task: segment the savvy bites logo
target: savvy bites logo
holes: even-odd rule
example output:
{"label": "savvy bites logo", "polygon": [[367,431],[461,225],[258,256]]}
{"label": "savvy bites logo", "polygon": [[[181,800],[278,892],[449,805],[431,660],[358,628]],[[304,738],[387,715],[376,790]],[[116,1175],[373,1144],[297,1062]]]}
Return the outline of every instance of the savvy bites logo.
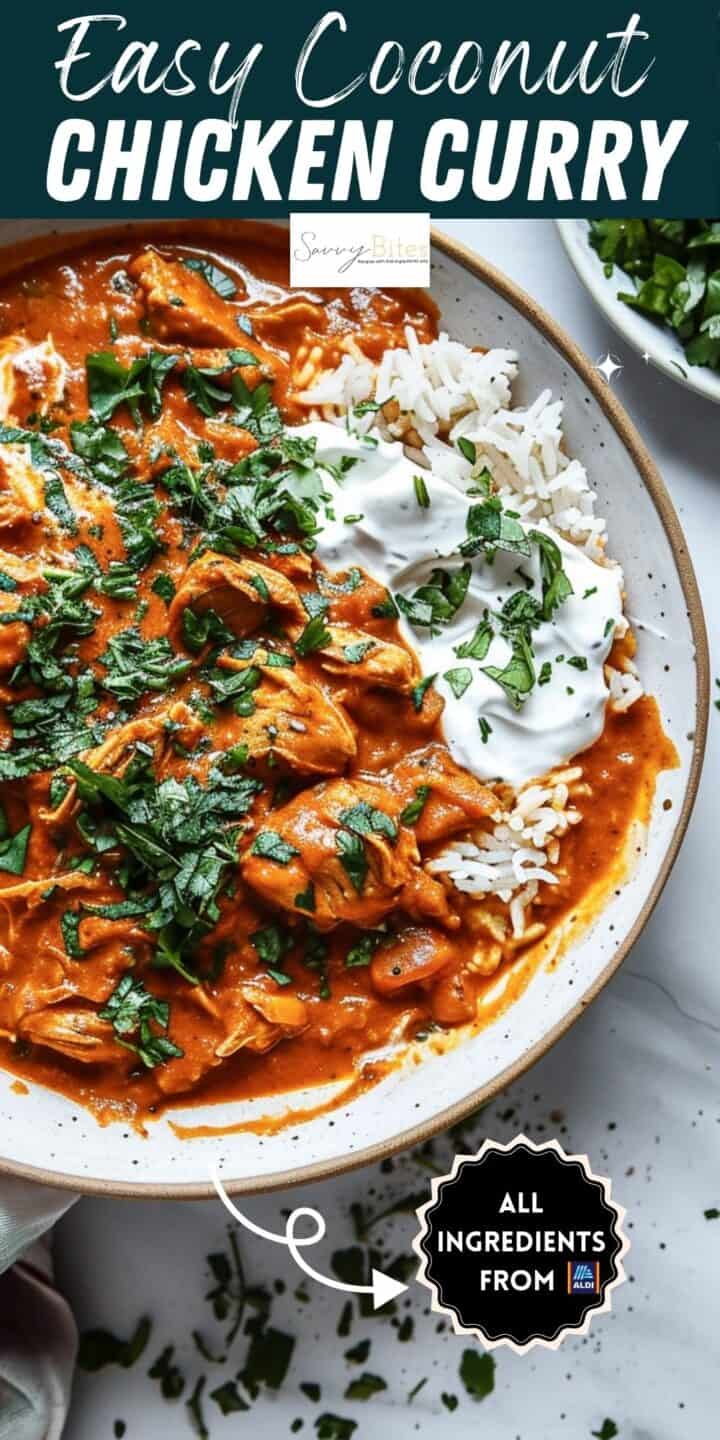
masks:
{"label": "savvy bites logo", "polygon": [[314,286],[339,288],[361,286],[426,287],[430,282],[430,218],[428,214],[371,213],[357,214],[302,213],[290,215],[290,280],[293,287]]}

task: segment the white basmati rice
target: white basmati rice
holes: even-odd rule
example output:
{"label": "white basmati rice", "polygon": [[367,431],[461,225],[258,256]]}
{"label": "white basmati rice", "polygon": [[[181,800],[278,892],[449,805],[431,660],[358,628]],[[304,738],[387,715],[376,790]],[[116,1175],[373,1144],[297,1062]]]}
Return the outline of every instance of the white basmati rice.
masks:
{"label": "white basmati rice", "polygon": [[[377,365],[369,360],[350,339],[339,367],[319,373],[294,397],[314,413],[345,426],[351,414],[353,427],[364,432],[375,427],[385,438],[402,441],[411,457],[463,491],[480,470],[489,469],[497,494],[513,497],[513,507],[525,522],[543,519],[594,559],[605,562],[606,521],[595,512],[596,497],[581,461],[568,458],[563,449],[563,402],[544,389],[529,407],[512,406],[512,384],[518,373],[518,356],[508,349],[472,350],[441,332],[437,340],[422,345],[410,325],[405,330],[407,348],[387,349]],[[582,817],[570,801],[583,771],[573,766],[523,788],[514,797],[512,808],[497,813],[492,828],[452,842],[425,867],[432,873],[445,875],[459,891],[469,895],[494,896],[506,906],[514,938],[520,939],[527,931],[527,913],[538,896],[540,884],[557,885],[561,839]],[[610,707],[622,713],[644,693],[636,668],[628,659],[621,669],[606,665]],[[383,407],[358,416],[352,412],[368,400]],[[475,448],[473,463],[457,445],[463,438]]]}
{"label": "white basmati rice", "polygon": [[[595,514],[595,496],[582,463],[568,459],[563,450],[562,404],[545,389],[529,407],[512,407],[511,387],[518,370],[516,353],[506,349],[473,350],[441,333],[437,340],[422,345],[411,326],[406,327],[407,348],[386,350],[377,366],[353,347],[336,369],[320,373],[309,387],[299,391],[295,398],[311,410],[344,424],[348,413],[363,402],[374,399],[385,407],[384,412],[369,413],[355,422],[364,431],[375,425],[386,438],[408,440],[437,475],[463,487],[480,468],[489,468],[499,492],[518,497],[517,509],[524,519],[546,519],[595,558],[602,556],[606,521]],[[474,467],[456,447],[462,437],[476,446],[477,458]]]}

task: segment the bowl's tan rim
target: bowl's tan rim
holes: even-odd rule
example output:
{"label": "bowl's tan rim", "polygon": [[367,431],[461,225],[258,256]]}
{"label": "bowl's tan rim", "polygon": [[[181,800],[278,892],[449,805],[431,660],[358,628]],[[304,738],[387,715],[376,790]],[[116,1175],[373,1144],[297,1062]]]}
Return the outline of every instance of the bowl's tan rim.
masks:
{"label": "bowl's tan rim", "polygon": [[[577,373],[612,424],[641,475],[668,537],[686,602],[695,647],[696,693],[693,752],[684,800],[666,854],[637,920],[607,965],[572,1009],[519,1059],[486,1084],[438,1114],[386,1140],[340,1159],[317,1162],[266,1176],[234,1179],[222,1177],[229,1194],[260,1194],[328,1179],[376,1162],[421,1143],[459,1122],[517,1080],[560,1039],[611,979],[641,933],[660,896],[677,857],[697,795],[707,736],[710,690],[710,665],[705,623],[698,586],[685,538],[667,489],[636,428],[618,400],[577,345],[551,317],[516,284],[465,245],[432,228],[432,246],[465,269],[523,315],[547,339]],[[97,1197],[172,1200],[214,1198],[212,1182],[149,1184],[95,1180],[0,1159],[0,1173]],[[70,245],[86,238],[70,231],[66,238]]]}

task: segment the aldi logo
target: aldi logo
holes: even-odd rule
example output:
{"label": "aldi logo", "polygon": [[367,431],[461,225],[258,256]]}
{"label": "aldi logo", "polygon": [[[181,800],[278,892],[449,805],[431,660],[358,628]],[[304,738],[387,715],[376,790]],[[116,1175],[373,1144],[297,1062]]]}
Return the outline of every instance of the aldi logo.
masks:
{"label": "aldi logo", "polygon": [[569,1261],[567,1267],[567,1286],[568,1294],[597,1294],[600,1290],[600,1267],[599,1262],[582,1260],[580,1261]]}

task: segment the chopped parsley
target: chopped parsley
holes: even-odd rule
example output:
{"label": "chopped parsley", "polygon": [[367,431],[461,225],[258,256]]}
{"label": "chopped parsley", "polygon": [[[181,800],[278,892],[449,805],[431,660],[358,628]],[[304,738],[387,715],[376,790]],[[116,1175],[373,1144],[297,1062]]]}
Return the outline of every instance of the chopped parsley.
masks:
{"label": "chopped parsley", "polygon": [[430,497],[425,479],[420,475],[416,474],[413,478],[415,496],[418,506],[423,509],[429,508],[431,503]]}
{"label": "chopped parsley", "polygon": [[332,642],[332,634],[325,626],[323,614],[318,613],[311,618],[298,638],[295,642],[295,650],[302,658],[317,650],[325,647]]}

